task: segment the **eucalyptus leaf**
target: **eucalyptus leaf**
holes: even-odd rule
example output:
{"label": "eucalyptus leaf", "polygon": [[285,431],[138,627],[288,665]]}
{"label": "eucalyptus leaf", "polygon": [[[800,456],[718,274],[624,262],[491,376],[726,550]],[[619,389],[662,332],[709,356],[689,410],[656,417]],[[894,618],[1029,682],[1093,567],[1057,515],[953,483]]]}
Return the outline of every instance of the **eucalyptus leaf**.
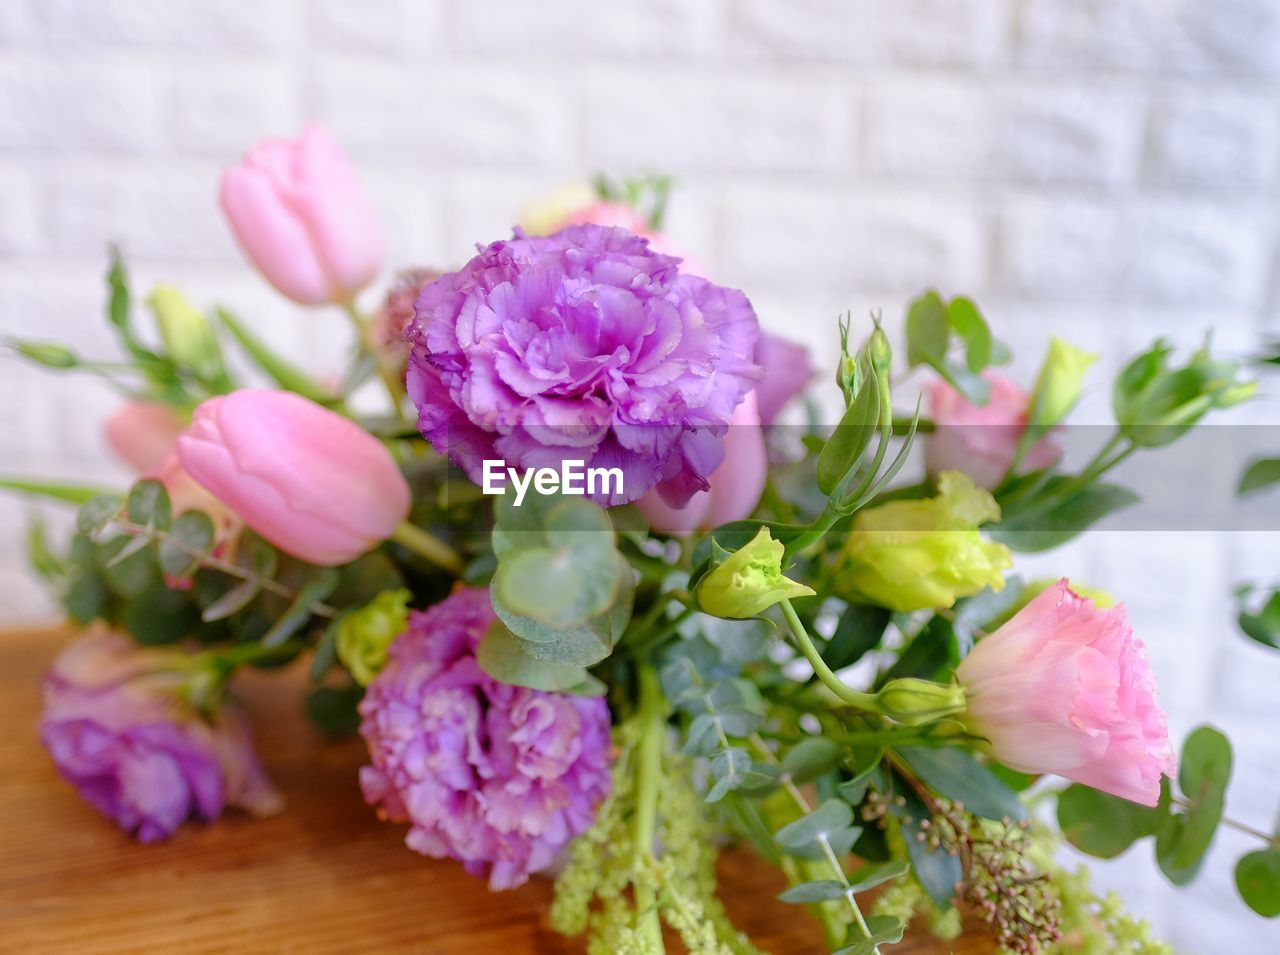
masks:
{"label": "eucalyptus leaf", "polygon": [[940,795],[963,804],[966,810],[984,818],[996,820],[1007,819],[1018,821],[1026,817],[1026,810],[1018,796],[970,753],[958,748],[898,747],[897,752],[917,776]]}
{"label": "eucalyptus leaf", "polygon": [[1157,832],[1164,818],[1164,813],[1094,789],[1082,784],[1073,784],[1058,794],[1057,819],[1064,838],[1082,852],[1100,859],[1115,858],[1127,850],[1134,842]]}
{"label": "eucalyptus leaf", "polygon": [[864,866],[849,876],[850,890],[856,893],[874,888],[905,875],[910,869],[910,864],[904,861],[895,860],[888,862]]}
{"label": "eucalyptus leaf", "polygon": [[951,909],[956,884],[962,880],[963,872],[960,860],[943,848],[931,849],[927,840],[928,833],[920,824],[925,821],[932,823],[931,813],[908,783],[899,776],[894,776],[896,799],[889,799],[890,812],[897,818],[914,873],[928,895],[939,908]]}
{"label": "eucalyptus leaf", "polygon": [[170,498],[163,484],[155,480],[143,480],[134,484],[128,495],[126,509],[129,520],[136,524],[161,530],[167,530],[171,524],[172,518]]}
{"label": "eucalyptus leaf", "polygon": [[199,511],[186,511],[175,518],[166,535],[166,539],[160,541],[156,551],[161,569],[165,574],[181,579],[189,577],[201,564],[201,555],[206,555],[213,550],[215,536],[212,522],[207,515]]}
{"label": "eucalyptus leaf", "polygon": [[1268,919],[1280,915],[1280,849],[1268,848],[1249,853],[1239,860],[1235,869],[1235,882],[1241,897],[1252,910]]}
{"label": "eucalyptus leaf", "polygon": [[793,904],[807,904],[834,900],[844,897],[849,891],[843,883],[835,880],[815,880],[793,886],[776,896],[781,901]]}
{"label": "eucalyptus leaf", "polygon": [[816,736],[804,739],[789,749],[782,758],[782,769],[797,783],[807,782],[830,771],[838,765],[842,752],[841,747],[831,740]]}
{"label": "eucalyptus leaf", "polygon": [[753,762],[748,752],[740,748],[732,747],[717,752],[710,758],[709,769],[714,782],[706,797],[707,802],[718,802],[731,792],[742,791],[755,791],[767,788],[777,783],[778,773],[773,767]]}
{"label": "eucalyptus leaf", "polygon": [[527,653],[528,645],[517,637],[500,621],[496,621],[483,636],[477,651],[477,661],[481,668],[493,678],[505,683],[550,692],[567,691],[584,682],[588,673],[581,667],[561,666],[536,659]]}
{"label": "eucalyptus leaf", "polygon": [[81,506],[77,513],[76,523],[77,531],[81,534],[92,536],[101,531],[119,517],[124,505],[123,500],[116,494],[102,494],[92,498]]}
{"label": "eucalyptus leaf", "polygon": [[171,589],[162,583],[156,583],[126,604],[122,616],[122,625],[138,643],[145,645],[161,645],[177,643],[199,630],[201,622],[198,610],[185,593]]}
{"label": "eucalyptus leaf", "polygon": [[201,618],[206,624],[229,617],[246,607],[259,593],[261,584],[255,579],[240,581],[203,609]]}
{"label": "eucalyptus leaf", "polygon": [[1177,818],[1177,824],[1169,827],[1164,843],[1169,867],[1175,870],[1186,870],[1201,859],[1211,844],[1223,813],[1226,787],[1231,774],[1232,756],[1230,744],[1223,734],[1210,726],[1200,726],[1189,735],[1183,746],[1178,775],[1179,787],[1188,803],[1185,814]]}
{"label": "eucalyptus leaf", "polygon": [[332,593],[338,582],[338,572],[331,568],[326,568],[306,582],[298,591],[293,601],[261,639],[261,643],[266,647],[280,646],[301,629],[312,617],[316,606],[328,598]]}
{"label": "eucalyptus leaf", "polygon": [[847,834],[853,827],[853,813],[851,807],[842,800],[833,798],[825,801],[812,812],[784,826],[775,833],[776,842],[789,854],[816,857],[822,855],[822,840],[827,840],[829,845],[832,837],[838,834]]}
{"label": "eucalyptus leaf", "polygon": [[832,955],[876,955],[879,950],[878,946],[883,945],[895,944],[901,941],[907,927],[896,917],[871,915],[865,919],[870,936],[865,935],[859,926],[854,925],[850,928],[846,946],[833,951]]}

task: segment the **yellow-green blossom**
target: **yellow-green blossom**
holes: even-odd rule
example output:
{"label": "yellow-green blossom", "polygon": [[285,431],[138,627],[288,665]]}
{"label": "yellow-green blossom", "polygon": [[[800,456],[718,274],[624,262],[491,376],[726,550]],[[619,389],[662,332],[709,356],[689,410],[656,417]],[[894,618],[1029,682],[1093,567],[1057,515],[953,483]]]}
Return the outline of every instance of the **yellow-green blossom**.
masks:
{"label": "yellow-green blossom", "polygon": [[902,612],[951,607],[959,597],[975,594],[988,586],[999,591],[1004,585],[1003,572],[1013,564],[1007,547],[981,538],[977,525],[999,519],[1000,508],[990,493],[975,486],[968,476],[959,472],[943,472],[939,478],[939,495],[929,499],[892,502],[859,512],[841,557],[838,586],[847,593]]}
{"label": "yellow-green blossom", "polygon": [[160,335],[171,358],[209,379],[224,373],[221,351],[207,316],[192,305],[177,287],[161,285],[155,288],[146,300],[154,315]]}
{"label": "yellow-green blossom", "polygon": [[698,588],[698,600],[702,610],[716,616],[735,619],[750,618],[785,599],[814,595],[815,591],[784,576],[781,565],[784,554],[784,545],[772,538],[767,527],[761,527],[755,538],[740,549],[726,556],[704,576]]}
{"label": "yellow-green blossom", "polygon": [[1058,424],[1064,419],[1079,399],[1085,373],[1090,366],[1098,360],[1099,355],[1086,352],[1054,336],[1051,340],[1048,352],[1034,388],[1030,403],[1029,423],[1032,428],[1046,429]]}
{"label": "yellow-green blossom", "polygon": [[366,686],[381,672],[387,661],[387,651],[393,641],[406,629],[410,591],[403,589],[381,592],[368,603],[343,617],[337,626],[336,649],[339,658],[359,684]]}

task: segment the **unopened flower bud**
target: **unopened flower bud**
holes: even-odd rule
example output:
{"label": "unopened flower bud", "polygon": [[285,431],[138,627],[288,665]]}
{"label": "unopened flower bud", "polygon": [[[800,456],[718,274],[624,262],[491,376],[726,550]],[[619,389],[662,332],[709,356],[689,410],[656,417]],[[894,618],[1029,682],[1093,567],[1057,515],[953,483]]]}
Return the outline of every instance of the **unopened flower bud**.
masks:
{"label": "unopened flower bud", "polygon": [[964,688],[957,684],[943,684],[915,678],[902,678],[890,681],[876,695],[875,700],[877,711],[904,725],[915,726],[926,724],[963,711],[966,705]]}
{"label": "unopened flower bud", "polygon": [[78,359],[69,349],[54,343],[28,342],[14,341],[12,346],[23,356],[46,366],[54,368],[71,368],[78,365]]}
{"label": "unopened flower bud", "polygon": [[718,549],[723,557],[703,578],[698,588],[698,602],[704,612],[723,618],[742,619],[753,617],[782,600],[813,595],[815,591],[784,576],[781,565],[784,554],[784,545],[772,538],[767,527],[761,527],[756,537],[737,551],[730,553]]}
{"label": "unopened flower bud", "polygon": [[388,648],[397,637],[406,630],[408,619],[408,602],[411,596],[407,589],[381,592],[368,603],[346,615],[338,624],[335,644],[338,656],[358,683],[367,687],[386,665]]}
{"label": "unopened flower bud", "polygon": [[161,338],[171,358],[207,379],[216,378],[224,373],[221,351],[206,315],[194,307],[175,286],[157,286],[146,301],[153,312]]}
{"label": "unopened flower bud", "polygon": [[1030,427],[1038,429],[1048,429],[1060,423],[1079,400],[1085,372],[1099,358],[1097,354],[1088,353],[1054,336],[1051,340],[1048,352],[1034,388],[1030,404]]}

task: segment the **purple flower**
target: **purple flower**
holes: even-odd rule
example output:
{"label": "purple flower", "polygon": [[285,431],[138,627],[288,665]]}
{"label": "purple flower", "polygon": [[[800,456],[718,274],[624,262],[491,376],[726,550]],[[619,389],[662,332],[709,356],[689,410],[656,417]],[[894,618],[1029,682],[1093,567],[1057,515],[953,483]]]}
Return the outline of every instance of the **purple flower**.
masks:
{"label": "purple flower", "polygon": [[370,685],[360,708],[372,765],[361,768],[360,781],[367,801],[377,806],[381,818],[411,822],[407,846],[430,857],[460,859],[472,875],[487,875],[492,889],[512,888],[553,862],[562,847],[591,824],[597,807],[610,790],[610,715],[604,699],[543,692],[499,683],[482,672],[474,656],[479,640],[495,618],[487,589],[463,589],[425,612],[411,614],[408,628],[390,648],[388,665]]}
{"label": "purple flower", "polygon": [[543,237],[527,237],[519,228],[512,239],[490,244],[460,270],[426,286],[415,303],[416,318],[407,335],[413,344],[407,383],[423,435],[479,482],[484,459],[502,459],[515,468],[558,467],[564,460],[583,460],[587,467],[621,468],[623,490],[598,503],[613,505],[637,499],[657,485],[667,502],[680,507],[697,490],[704,490],[723,453],[720,442],[738,404],[762,375],[753,358],[759,332],[753,308],[742,293],[678,271],[680,259],[654,252],[646,240],[620,228],[580,224]]}
{"label": "purple flower", "polygon": [[766,378],[756,387],[761,423],[767,426],[772,423],[785,405],[802,392],[815,373],[809,350],[803,345],[762,330],[755,354],[755,359],[766,371]]}
{"label": "purple flower", "polygon": [[74,784],[84,799],[143,843],[165,838],[190,817],[213,821],[228,804],[244,808],[259,816],[278,811],[283,802],[264,775],[252,749],[247,725],[240,713],[226,708],[210,723],[183,701],[180,691],[190,674],[190,657],[179,651],[140,648],[124,635],[99,633],[76,640],[59,655],[44,682],[44,708],[40,728],[42,740],[62,775]]}

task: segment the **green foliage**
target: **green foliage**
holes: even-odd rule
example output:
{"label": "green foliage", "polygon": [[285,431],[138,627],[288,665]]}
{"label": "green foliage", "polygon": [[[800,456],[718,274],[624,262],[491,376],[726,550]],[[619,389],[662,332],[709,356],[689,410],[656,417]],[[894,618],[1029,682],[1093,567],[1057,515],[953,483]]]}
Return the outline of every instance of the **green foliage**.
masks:
{"label": "green foliage", "polygon": [[1138,503],[1140,498],[1137,493],[1120,485],[1104,483],[1087,484],[1063,497],[1055,496],[1056,489],[1066,486],[1070,478],[1056,477],[1049,480],[1039,494],[1027,499],[1024,506],[1011,506],[1005,508],[1000,524],[990,529],[990,536],[1014,550],[1027,553],[1037,553],[1055,548],[1073,539],[1099,521],[1113,513]]}
{"label": "green foliage", "polygon": [[281,388],[301,395],[322,404],[334,403],[334,395],[326,390],[309,376],[275,353],[245,325],[226,309],[218,307],[216,314],[223,326],[228,330],[247,356]]}
{"label": "green foliage", "polygon": [[861,832],[861,828],[853,825],[853,815],[851,807],[844,800],[832,798],[825,801],[812,812],[778,830],[775,834],[775,838],[781,848],[789,855],[804,858],[825,858],[830,851],[838,858],[848,854]]}
{"label": "green foliage", "polygon": [[1263,645],[1280,650],[1280,590],[1273,590],[1269,596],[1256,611],[1249,609],[1254,588],[1246,586],[1237,590],[1238,608],[1238,623],[1241,630],[1251,639]]}
{"label": "green foliage", "polygon": [[214,548],[215,533],[211,519],[201,511],[187,511],[177,516],[173,521],[167,537],[159,543],[157,555],[161,569],[166,574],[179,579],[190,577]]}
{"label": "green foliage", "polygon": [[1180,761],[1178,781],[1185,802],[1184,811],[1171,814],[1164,822],[1157,836],[1157,860],[1163,872],[1175,884],[1184,884],[1194,878],[1204,855],[1212,842],[1223,813],[1225,792],[1230,777],[1232,761],[1231,747],[1225,736],[1212,727],[1202,726],[1193,731],[1184,743]]}
{"label": "green foliage", "polygon": [[1248,853],[1238,861],[1235,871],[1235,882],[1242,899],[1258,914],[1268,918],[1280,917],[1280,848],[1273,847]]}
{"label": "green foliage", "polygon": [[1081,784],[1073,784],[1058,794],[1057,819],[1063,836],[1080,851],[1097,858],[1108,859],[1119,856],[1138,840],[1156,834],[1164,818],[1162,812],[1128,801]]}
{"label": "green foliage", "polygon": [[361,720],[357,708],[363,696],[363,689],[356,685],[340,686],[323,686],[313,689],[305,699],[305,712],[316,727],[328,735],[343,736],[352,734],[358,730]]}
{"label": "green foliage", "polygon": [[891,618],[891,611],[887,608],[869,604],[850,603],[841,616],[831,637],[820,650],[822,658],[833,671],[838,671],[854,664],[868,652],[879,645]]}
{"label": "green foliage", "polygon": [[890,916],[871,916],[866,920],[869,935],[864,934],[856,927],[850,930],[848,944],[836,950],[831,955],[876,955],[879,951],[879,946],[898,943],[902,940],[906,926],[899,920]]}
{"label": "green foliage", "polygon": [[78,505],[84,504],[96,497],[103,496],[109,492],[91,486],[26,478],[0,478],[0,488],[31,496]]}
{"label": "green foliage", "polygon": [[568,691],[587,682],[590,674],[584,667],[563,665],[545,662],[530,654],[524,641],[511,632],[501,621],[495,621],[483,637],[477,652],[477,660],[482,669],[492,677],[502,682],[549,692]]}
{"label": "green foliage", "polygon": [[943,909],[951,908],[956,885],[964,877],[960,860],[941,846],[930,846],[928,829],[936,824],[932,814],[911,786],[899,776],[895,776],[894,798],[889,803],[890,811],[897,820],[914,874],[934,904]]}
{"label": "green foliage", "polygon": [[[1008,350],[993,338],[982,314],[971,300],[960,296],[947,302],[936,292],[930,291],[910,303],[906,319],[907,361],[910,367],[927,365],[933,368],[971,403],[985,406],[989,396],[989,386],[980,374],[988,365],[1004,363],[1009,359]],[[961,345],[964,352],[963,362],[953,359],[950,354],[953,341]]]}
{"label": "green foliage", "polygon": [[980,817],[996,820],[1007,819],[1017,821],[1026,817],[1026,810],[1016,794],[970,753],[958,748],[935,749],[923,747],[898,747],[896,751],[916,776],[940,795],[963,805],[966,810]]}
{"label": "green foliage", "polygon": [[480,658],[482,667],[494,666],[491,676],[522,685],[574,685],[581,682],[581,669],[609,657],[631,618],[636,580],[630,565],[617,549],[615,532],[606,512],[585,499],[546,497],[531,492],[519,508],[509,495],[496,502],[493,544],[498,562],[491,586],[492,606],[505,627],[489,631]]}
{"label": "green foliage", "polygon": [[1280,482],[1280,458],[1255,458],[1250,463],[1241,477],[1238,488],[1238,494],[1245,495],[1264,489]]}

